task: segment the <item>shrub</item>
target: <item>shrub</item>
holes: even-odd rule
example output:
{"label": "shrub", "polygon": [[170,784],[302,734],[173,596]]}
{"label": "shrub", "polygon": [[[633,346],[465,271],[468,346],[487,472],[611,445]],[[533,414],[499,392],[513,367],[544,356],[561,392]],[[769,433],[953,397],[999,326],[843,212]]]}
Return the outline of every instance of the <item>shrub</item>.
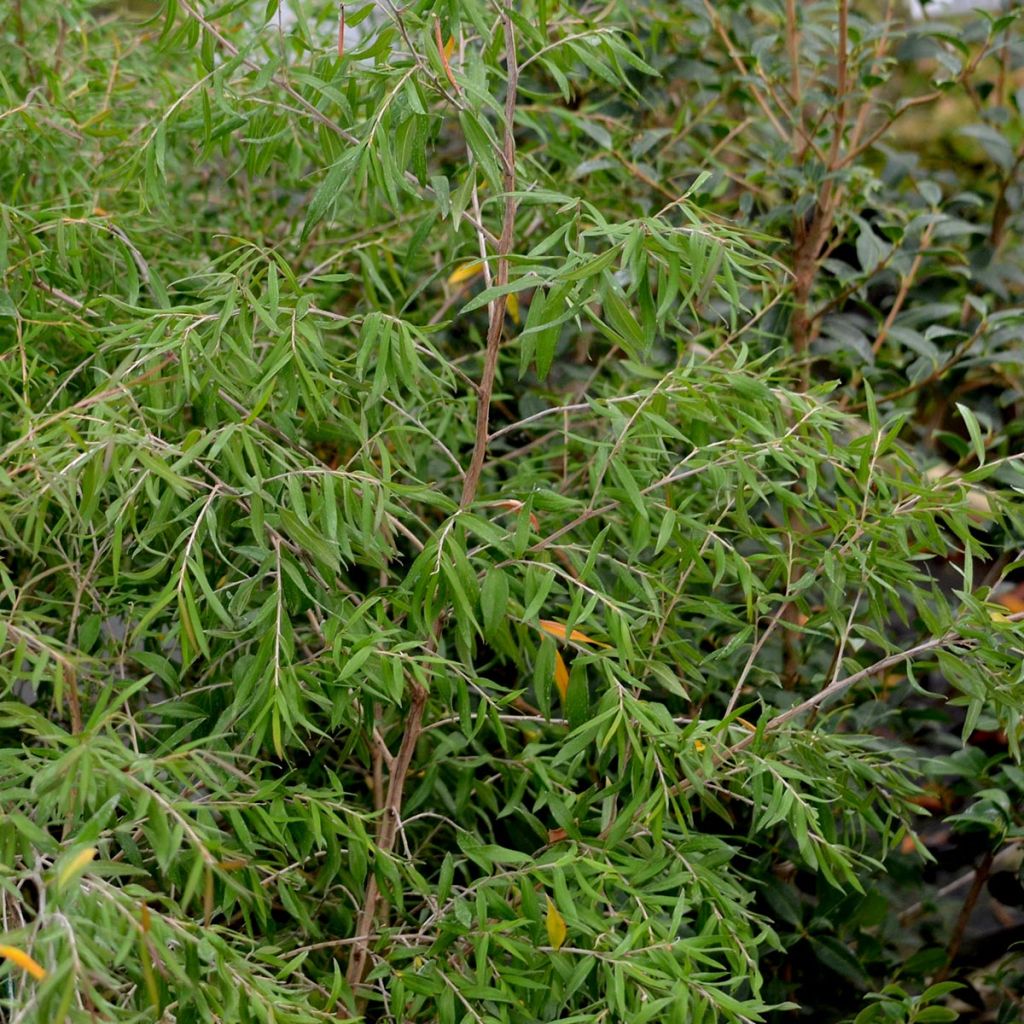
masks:
{"label": "shrub", "polygon": [[[1021,784],[1021,612],[994,602],[1020,574],[1019,335],[1020,108],[1018,20],[993,16],[963,35],[935,22],[910,27],[845,4],[492,5],[482,0],[392,7],[168,0],[157,13],[23,0],[6,12],[0,157],[3,609],[0,689],[5,1012],[11,1020],[437,1021],[760,1021],[802,1006],[824,1019],[944,1021],[956,946],[902,971],[885,865],[912,876],[930,852],[915,830],[925,782],[960,775],[961,827],[982,829],[989,856],[1021,834],[1020,813],[999,787]],[[970,168],[934,167],[900,135],[915,113],[968,97]],[[949,747],[951,713],[960,746],[980,728],[1003,736],[989,760]]]}

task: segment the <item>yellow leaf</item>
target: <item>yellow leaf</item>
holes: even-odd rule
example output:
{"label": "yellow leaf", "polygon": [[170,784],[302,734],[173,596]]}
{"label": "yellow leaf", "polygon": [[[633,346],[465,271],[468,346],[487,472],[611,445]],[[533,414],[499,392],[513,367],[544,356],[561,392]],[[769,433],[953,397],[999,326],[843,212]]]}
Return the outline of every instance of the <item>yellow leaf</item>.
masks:
{"label": "yellow leaf", "polygon": [[469,280],[481,273],[483,269],[484,265],[480,260],[472,263],[464,264],[457,268],[448,278],[448,284],[453,285],[460,284]]}
{"label": "yellow leaf", "polygon": [[546,929],[550,946],[557,950],[563,945],[567,936],[567,927],[564,919],[551,899],[547,897]]}
{"label": "yellow leaf", "polygon": [[443,49],[444,59],[449,61],[455,48],[455,41],[454,36],[449,36],[449,37]]}
{"label": "yellow leaf", "polygon": [[88,865],[95,857],[97,852],[96,848],[91,847],[87,847],[74,856],[61,870],[58,876],[58,884],[61,888],[72,878]]}
{"label": "yellow leaf", "polygon": [[521,322],[520,312],[518,299],[515,293],[510,293],[507,297],[506,309],[514,324],[518,326]]}
{"label": "yellow leaf", "polygon": [[[567,639],[567,631],[565,625],[551,620],[539,620],[539,625],[541,629],[553,636],[563,640]],[[573,630],[568,639],[572,641],[590,644],[604,648],[609,648],[609,645],[599,642],[578,630]]]}
{"label": "yellow leaf", "polygon": [[566,704],[569,682],[569,673],[566,665],[560,653],[556,650],[555,655],[555,663],[554,680],[563,704]]}
{"label": "yellow leaf", "polygon": [[24,971],[40,981],[47,977],[45,968],[29,955],[16,947],[0,944],[0,956],[9,960]]}

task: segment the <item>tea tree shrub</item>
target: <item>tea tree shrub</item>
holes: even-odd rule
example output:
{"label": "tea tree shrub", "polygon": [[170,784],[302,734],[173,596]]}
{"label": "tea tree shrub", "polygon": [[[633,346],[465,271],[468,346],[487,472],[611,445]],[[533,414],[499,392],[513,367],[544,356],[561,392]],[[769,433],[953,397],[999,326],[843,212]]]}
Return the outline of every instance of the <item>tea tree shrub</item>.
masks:
{"label": "tea tree shrub", "polygon": [[[492,3],[270,4],[169,0],[158,8],[22,0],[1,6],[0,196],[0,795],[1,1012],[5,1020],[502,1022],[577,1021],[947,1020],[963,929],[906,953],[898,878],[929,914],[922,865],[935,856],[920,836],[923,786],[955,777],[952,827],[981,836],[988,865],[1020,840],[1021,610],[1011,603],[1023,526],[1019,496],[1021,36],[1014,16],[983,18],[968,30],[901,23],[894,5]],[[917,112],[965,99],[970,168],[948,167],[903,132]]]}

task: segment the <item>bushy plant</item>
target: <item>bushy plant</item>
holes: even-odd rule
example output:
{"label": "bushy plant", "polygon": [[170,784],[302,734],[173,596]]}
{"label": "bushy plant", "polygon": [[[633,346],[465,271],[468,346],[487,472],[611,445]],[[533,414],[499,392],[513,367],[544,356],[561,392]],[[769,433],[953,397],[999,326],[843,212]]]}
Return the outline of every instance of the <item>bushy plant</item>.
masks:
{"label": "bushy plant", "polygon": [[[915,973],[902,970],[885,864],[906,873],[931,855],[917,833],[925,782],[960,775],[963,828],[983,825],[990,856],[1022,836],[1019,808],[988,793],[1021,778],[1021,611],[995,602],[1020,575],[1020,207],[1022,38],[1014,15],[958,26],[901,23],[892,5],[697,2],[336,4],[167,1],[157,10],[12,0],[1,11],[0,210],[0,587],[0,896],[3,930],[0,1012],[10,1021],[130,1021],[741,1022],[771,1019],[948,1020],[952,944]],[[967,97],[971,181],[900,134],[918,113]],[[953,751],[981,729],[999,739],[983,765]],[[815,995],[814,970],[846,994]]]}

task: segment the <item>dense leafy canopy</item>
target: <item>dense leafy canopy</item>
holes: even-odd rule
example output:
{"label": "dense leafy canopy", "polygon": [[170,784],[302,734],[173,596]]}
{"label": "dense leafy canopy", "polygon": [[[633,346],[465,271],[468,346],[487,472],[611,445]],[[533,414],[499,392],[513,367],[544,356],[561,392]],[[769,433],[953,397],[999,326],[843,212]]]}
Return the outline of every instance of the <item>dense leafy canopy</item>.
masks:
{"label": "dense leafy canopy", "polygon": [[959,828],[982,835],[991,854],[1021,838],[1022,655],[1018,608],[1005,598],[1021,575],[1022,207],[1024,35],[1015,16],[906,24],[894,4],[520,1],[354,4],[168,0],[158,9],[0,1],[0,796],[1,1012],[10,1021],[317,1021],[347,1017],[394,1022],[742,1022],[774,1019],[946,1021],[956,949],[943,938],[907,952],[886,867],[914,894],[930,851],[918,836],[924,783],[955,779]]}

